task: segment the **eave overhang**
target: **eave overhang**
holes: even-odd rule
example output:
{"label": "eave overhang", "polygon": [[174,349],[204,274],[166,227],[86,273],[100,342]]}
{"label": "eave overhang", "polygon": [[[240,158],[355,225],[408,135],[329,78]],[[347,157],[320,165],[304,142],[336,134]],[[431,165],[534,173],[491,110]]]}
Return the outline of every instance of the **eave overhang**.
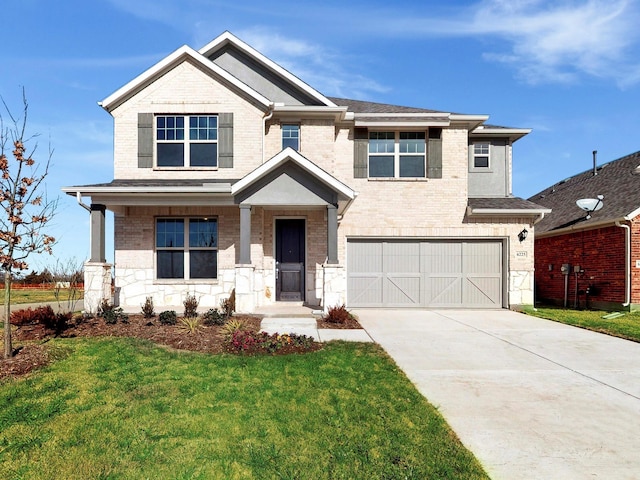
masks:
{"label": "eave overhang", "polygon": [[233,198],[231,194],[231,183],[223,182],[209,183],[205,181],[200,184],[184,185],[174,185],[169,182],[165,185],[132,185],[128,186],[112,185],[88,185],[63,187],[62,191],[71,196],[76,197],[81,206],[83,197],[91,197],[91,203],[102,204],[106,205],[108,209],[112,210],[116,207],[137,206],[170,206],[187,205],[192,206],[233,205]]}
{"label": "eave overhang", "polygon": [[487,127],[481,125],[470,132],[471,138],[490,137],[497,137],[501,138],[508,137],[512,143],[518,140],[531,132],[533,129],[523,128],[503,128]]}
{"label": "eave overhang", "polygon": [[499,218],[512,217],[528,218],[534,224],[542,220],[546,214],[551,213],[551,209],[517,197],[501,197],[499,198],[470,198],[467,205],[466,212],[467,217],[472,218]]}
{"label": "eave overhang", "polygon": [[283,105],[275,103],[272,110],[275,117],[283,119],[315,119],[322,118],[331,119],[338,123],[346,120],[353,120],[353,114],[347,111],[347,107],[339,106],[310,106],[288,105]]}
{"label": "eave overhang", "polygon": [[450,114],[442,112],[425,112],[421,113],[354,113],[354,123],[356,127],[365,127],[373,129],[380,128],[423,128],[435,126],[438,127],[445,127],[450,125]]}
{"label": "eave overhang", "polygon": [[551,213],[551,209],[506,209],[484,208],[474,208],[467,205],[467,212],[469,216],[536,216],[543,214]]}

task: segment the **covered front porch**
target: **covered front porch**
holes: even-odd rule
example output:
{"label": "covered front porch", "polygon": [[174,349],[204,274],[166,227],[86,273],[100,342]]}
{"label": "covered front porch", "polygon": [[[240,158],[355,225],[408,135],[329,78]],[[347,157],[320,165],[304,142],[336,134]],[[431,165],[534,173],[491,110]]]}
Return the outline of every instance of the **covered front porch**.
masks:
{"label": "covered front porch", "polygon": [[[83,197],[91,197],[91,205],[85,205],[91,216],[91,257],[85,265],[85,309],[95,311],[102,300],[111,298],[111,278],[115,277],[115,303],[130,312],[138,311],[147,296],[151,296],[157,309],[182,309],[182,302],[188,293],[201,299],[200,310],[218,307],[219,302],[235,291],[237,312],[253,313],[277,302],[296,302],[322,309],[345,302],[346,275],[338,257],[338,220],[356,196],[355,192],[291,149],[287,149],[240,180],[166,180],[158,181],[116,180],[108,184],[64,188],[84,206]],[[187,226],[193,220],[215,221],[215,237],[210,246],[215,253],[215,265],[206,279],[189,277],[189,233],[185,232],[185,278],[160,278],[158,271],[158,222],[176,218]],[[115,253],[113,266],[105,260],[105,210],[114,211]]]}
{"label": "covered front porch", "polygon": [[[356,196],[355,192],[292,149],[288,148],[232,186],[234,201],[240,208],[240,234],[238,263],[236,267],[236,304],[238,311],[254,311],[257,306],[267,305],[273,302],[298,301],[326,309],[330,306],[345,303],[346,276],[338,257],[338,217],[343,214]],[[257,265],[252,255],[252,248],[260,249],[262,246],[262,258],[272,261],[272,269],[265,265],[267,271],[273,272],[274,278],[267,279],[265,291],[251,284],[251,279],[261,280],[251,273]],[[259,208],[265,213],[258,239],[252,235],[252,212]],[[269,294],[269,287],[274,287],[274,296]]]}

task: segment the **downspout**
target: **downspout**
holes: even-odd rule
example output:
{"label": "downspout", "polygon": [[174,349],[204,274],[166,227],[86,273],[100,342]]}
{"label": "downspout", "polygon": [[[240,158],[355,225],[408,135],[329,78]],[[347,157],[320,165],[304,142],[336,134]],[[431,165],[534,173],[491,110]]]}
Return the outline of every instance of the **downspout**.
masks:
{"label": "downspout", "polygon": [[625,224],[621,224],[618,219],[615,223],[616,226],[625,229],[625,303],[622,304],[623,308],[629,306],[631,302],[631,264],[630,266],[631,258],[631,230],[629,225]]}
{"label": "downspout", "polygon": [[262,133],[262,164],[266,163],[265,162],[265,145],[266,127],[266,123],[273,117],[274,111],[274,104],[275,103],[271,102],[268,107],[268,111],[263,118]]}
{"label": "downspout", "polygon": [[82,202],[82,195],[80,191],[76,192],[76,198],[79,205],[88,211],[91,212],[91,208]]}

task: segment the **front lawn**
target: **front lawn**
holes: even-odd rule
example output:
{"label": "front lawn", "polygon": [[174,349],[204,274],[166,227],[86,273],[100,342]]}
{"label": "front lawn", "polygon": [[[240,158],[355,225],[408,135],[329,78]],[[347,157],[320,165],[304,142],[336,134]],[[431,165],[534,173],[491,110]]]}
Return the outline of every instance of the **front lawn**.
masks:
{"label": "front lawn", "polygon": [[330,343],[319,351],[302,355],[262,356],[216,355],[170,350],[143,340],[124,338],[53,339],[46,344],[57,361],[23,379],[7,379],[0,382],[0,478],[59,479],[111,478],[199,479],[309,479],[471,479],[488,478],[470,452],[465,449],[438,413],[376,344]]}
{"label": "front lawn", "polygon": [[547,307],[534,309],[530,308],[526,309],[525,313],[532,315],[583,328],[619,337],[638,342],[640,342],[640,312],[620,312],[624,315],[614,318],[607,319],[601,318],[611,312],[602,311],[572,310]]}

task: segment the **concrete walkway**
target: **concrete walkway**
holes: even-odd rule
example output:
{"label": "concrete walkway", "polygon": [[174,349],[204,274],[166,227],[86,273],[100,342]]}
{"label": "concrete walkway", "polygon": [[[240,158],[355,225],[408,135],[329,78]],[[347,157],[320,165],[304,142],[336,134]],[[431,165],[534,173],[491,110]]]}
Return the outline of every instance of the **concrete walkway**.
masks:
{"label": "concrete walkway", "polygon": [[353,310],[370,336],[386,350],[427,399],[438,408],[466,446],[476,455],[492,478],[497,480],[548,479],[640,479],[640,344],[635,343],[505,310],[479,311]]}
{"label": "concrete walkway", "polygon": [[[58,301],[50,301],[52,302],[29,303],[24,304],[16,303],[11,303],[10,311],[13,312],[18,310],[32,308],[30,309],[35,309],[42,306],[51,306],[55,312],[69,308],[70,306],[67,301],[61,301],[59,306]],[[80,299],[73,303],[74,311],[79,311],[83,310],[84,306],[83,299]],[[0,319],[4,320],[4,305],[0,305]]]}

